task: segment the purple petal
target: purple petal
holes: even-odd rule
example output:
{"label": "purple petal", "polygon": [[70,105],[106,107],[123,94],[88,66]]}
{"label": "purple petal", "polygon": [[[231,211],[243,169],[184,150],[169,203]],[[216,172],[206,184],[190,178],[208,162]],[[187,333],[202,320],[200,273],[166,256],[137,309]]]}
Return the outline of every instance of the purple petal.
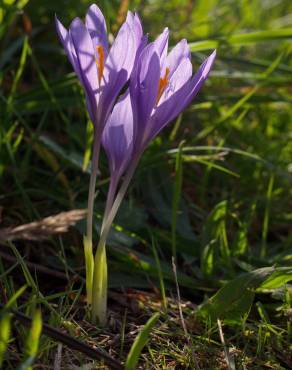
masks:
{"label": "purple petal", "polygon": [[147,46],[142,52],[139,59],[137,69],[131,79],[130,84],[130,91],[133,104],[134,115],[135,121],[139,127],[134,127],[135,132],[134,133],[136,145],[138,148],[147,132],[147,123],[149,119],[157,100],[158,86],[160,75],[160,60],[157,52],[156,45],[153,43]]}
{"label": "purple petal", "polygon": [[188,81],[168,99],[158,106],[151,118],[151,132],[147,139],[148,142],[154,138],[166,125],[181,113],[187,106],[196,95],[200,89],[202,85],[208,76],[216,56],[216,50],[203,62],[198,71],[192,79]]}
{"label": "purple petal", "polygon": [[[138,63],[139,63],[138,76],[138,80],[142,87],[150,87],[151,79],[153,82],[152,87],[157,84],[158,88],[158,83],[160,76],[159,72],[159,78],[157,77],[158,73],[157,72],[158,66],[157,61],[159,61],[159,54],[155,44],[151,43],[142,50]],[[153,71],[155,76],[155,80],[153,80]],[[157,91],[155,91],[154,95],[157,96]],[[152,93],[156,89],[152,88]],[[157,62],[153,64],[153,60]]]}
{"label": "purple petal", "polygon": [[140,44],[141,40],[143,36],[143,31],[141,22],[139,16],[135,13],[134,15],[132,12],[128,11],[127,15],[126,22],[130,27],[132,30],[134,34],[136,41],[137,49]]}
{"label": "purple petal", "polygon": [[148,35],[143,35],[141,39],[140,44],[137,50],[135,60],[134,65],[131,76],[137,76],[134,78],[137,78],[138,74],[138,70],[139,62],[142,51],[146,48],[148,41]]}
{"label": "purple petal", "polygon": [[170,77],[168,85],[165,90],[159,102],[159,105],[169,98],[187,82],[192,76],[192,66],[191,62],[188,58],[184,58],[174,72]]}
{"label": "purple petal", "polygon": [[189,47],[186,40],[184,39],[183,39],[171,50],[165,61],[166,67],[168,67],[170,71],[170,77],[175,72],[177,68],[184,59],[190,59],[190,52]]}
{"label": "purple petal", "polygon": [[131,73],[133,66],[137,47],[136,42],[135,36],[130,26],[125,22],[120,29],[110,50],[108,57],[106,61],[106,65],[107,69],[111,70],[113,69],[117,71],[124,69],[129,73]]}
{"label": "purple petal", "polygon": [[145,48],[147,46],[148,40],[148,35],[143,35],[140,41],[140,44],[137,50],[135,63],[134,64],[134,69],[136,65],[137,67],[137,62],[140,57],[140,56],[142,52]]}
{"label": "purple petal", "polygon": [[99,87],[97,69],[95,59],[95,53],[93,47],[92,41],[88,31],[81,20],[77,18],[72,21],[70,28],[70,34],[72,38],[79,64],[82,75],[83,82],[87,91],[89,95],[95,95],[98,93]]}
{"label": "purple petal", "polygon": [[127,12],[126,22],[126,24],[127,22],[130,27],[133,27],[134,19],[134,14],[130,11]]}
{"label": "purple petal", "polygon": [[168,45],[169,32],[168,28],[165,28],[164,30],[157,38],[154,42],[159,54],[161,62],[161,67],[163,66],[167,55]]}
{"label": "purple petal", "polygon": [[83,73],[81,72],[79,63],[70,33],[66,29],[59,20],[55,16],[56,27],[59,37],[62,43],[68,57],[81,84],[84,86],[85,90],[86,103],[90,118],[91,118],[92,122],[95,122],[95,116],[94,111],[96,106],[95,99],[92,99],[90,92],[90,89],[87,88],[87,85],[83,78]]}
{"label": "purple petal", "polygon": [[93,47],[95,48],[96,46],[101,45],[106,56],[108,51],[107,32],[106,23],[103,15],[100,9],[99,9],[97,5],[94,4],[90,6],[86,15],[86,19],[85,23],[93,42]]}
{"label": "purple petal", "polygon": [[139,17],[136,13],[134,14],[128,10],[126,22],[128,23],[134,34],[135,39],[136,43],[136,49],[137,49],[136,53],[135,60],[132,72],[137,68],[137,62],[143,49],[146,47],[148,41],[148,37],[147,35],[143,35],[143,31],[141,22]]}
{"label": "purple petal", "polygon": [[128,80],[133,69],[137,48],[135,36],[130,26],[125,22],[121,28],[111,48],[107,59],[106,60],[102,82],[102,93],[101,97],[102,101],[102,109],[99,114],[99,119],[103,122],[105,122],[112,108],[115,101],[121,90],[125,85]]}
{"label": "purple petal", "polygon": [[136,33],[140,38],[140,40],[143,36],[143,29],[140,17],[139,16],[137,13],[135,13],[134,18],[134,25]]}
{"label": "purple petal", "polygon": [[131,157],[133,146],[133,115],[129,89],[119,100],[116,104],[108,120],[103,132],[102,139],[102,144],[106,152],[110,165],[111,175],[117,178],[122,175],[126,168]]}
{"label": "purple petal", "polygon": [[134,70],[137,61],[142,51],[147,44],[148,37],[147,35],[143,35],[143,30],[141,22],[139,16],[135,13],[134,15],[132,12],[128,11],[126,21],[127,25],[128,24],[132,31],[135,39],[135,43],[136,53],[135,60],[133,68]]}
{"label": "purple petal", "polygon": [[68,31],[67,30],[55,15],[55,22],[56,28],[58,35],[67,55],[69,60],[71,63],[73,67],[76,74],[80,77],[80,71],[78,63],[76,57],[76,55],[74,47]]}

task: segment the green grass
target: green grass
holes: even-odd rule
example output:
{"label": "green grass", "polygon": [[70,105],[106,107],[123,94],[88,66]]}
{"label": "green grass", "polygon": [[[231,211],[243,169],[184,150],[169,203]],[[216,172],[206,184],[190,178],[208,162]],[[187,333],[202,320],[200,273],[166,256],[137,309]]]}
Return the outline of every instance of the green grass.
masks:
{"label": "green grass", "polygon": [[[185,37],[191,44],[194,68],[217,46],[218,56],[214,68],[205,86],[191,106],[153,142],[143,156],[110,236],[107,247],[110,280],[109,325],[104,329],[93,327],[85,315],[85,276],[82,243],[86,223],[82,219],[66,233],[57,235],[39,234],[32,241],[22,233],[7,241],[2,229],[30,223],[61,212],[86,207],[90,169],[88,165],[93,132],[85,107],[85,99],[58,40],[54,27],[55,12],[67,25],[74,16],[83,16],[90,1],[3,1],[0,5],[0,301],[3,306],[0,319],[0,359],[5,369],[27,369],[31,366],[66,369],[71,368],[107,368],[103,363],[77,350],[47,335],[38,336],[34,329],[30,331],[13,319],[10,312],[12,308],[32,318],[33,325],[39,329],[46,324],[80,340],[86,346],[103,348],[118,361],[125,363],[134,340],[144,327],[143,344],[135,354],[135,360],[141,351],[139,365],[144,369],[291,369],[292,339],[291,308],[292,292],[291,175],[292,167],[292,97],[291,93],[292,71],[292,3],[288,0],[211,0],[129,1],[130,8],[139,12],[146,30],[153,38],[167,25],[171,31],[170,46]],[[94,236],[97,241],[109,178],[108,166],[103,153],[101,159]],[[123,14],[119,0],[98,2],[106,15],[109,29],[115,33]],[[177,259],[177,276],[181,299],[179,303],[171,256],[175,252]],[[158,311],[161,315],[151,330],[143,326]]]}

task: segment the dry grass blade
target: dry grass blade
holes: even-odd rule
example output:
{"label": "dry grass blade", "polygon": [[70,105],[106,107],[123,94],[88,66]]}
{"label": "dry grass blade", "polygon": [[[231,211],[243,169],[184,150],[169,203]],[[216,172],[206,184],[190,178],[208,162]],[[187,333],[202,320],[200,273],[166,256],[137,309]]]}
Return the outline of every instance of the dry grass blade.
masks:
{"label": "dry grass blade", "polygon": [[62,343],[59,343],[57,349],[56,356],[55,354],[54,366],[54,370],[61,370],[62,353]]}
{"label": "dry grass blade", "polygon": [[228,370],[235,370],[235,367],[234,362],[231,358],[228,347],[226,345],[222,328],[221,322],[218,318],[217,320],[217,323],[219,331],[220,339],[222,344],[224,348],[225,360],[228,367]]}
{"label": "dry grass blade", "polygon": [[191,350],[193,358],[194,364],[194,366],[196,370],[200,370],[199,364],[198,364],[195,351],[193,347],[189,333],[188,333],[183,314],[183,310],[182,309],[180,292],[177,275],[177,270],[174,255],[172,258],[172,264],[175,281],[177,294],[177,303],[182,327],[187,341]]}
{"label": "dry grass blade", "polygon": [[37,241],[46,239],[52,235],[64,233],[68,231],[69,227],[74,225],[77,222],[85,217],[87,211],[83,209],[77,209],[70,211],[66,212],[62,212],[58,214],[44,218],[44,219],[30,223],[21,225],[13,228],[6,228],[0,229],[0,242],[4,242],[18,240],[32,240],[30,241],[39,240]]}

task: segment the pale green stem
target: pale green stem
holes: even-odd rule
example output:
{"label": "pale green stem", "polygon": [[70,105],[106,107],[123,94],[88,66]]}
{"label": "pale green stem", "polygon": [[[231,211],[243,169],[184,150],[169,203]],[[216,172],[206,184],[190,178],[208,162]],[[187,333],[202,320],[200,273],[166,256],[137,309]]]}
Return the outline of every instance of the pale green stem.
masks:
{"label": "pale green stem", "polygon": [[113,201],[117,186],[117,182],[116,178],[111,181],[104,218],[102,225],[100,239],[95,256],[94,264],[92,306],[92,319],[93,323],[97,323],[103,326],[106,322],[107,310],[107,272],[106,249],[106,242],[111,226],[122,201],[124,197],[131,179],[135,170],[139,158],[136,158],[133,162],[126,174],[114,202]]}
{"label": "pale green stem", "polygon": [[95,193],[96,180],[98,171],[98,167],[100,147],[100,139],[99,135],[94,134],[94,139],[92,152],[91,169],[91,173],[89,187],[88,197],[87,220],[87,234],[84,238],[85,267],[86,269],[86,281],[87,303],[90,305],[92,302],[92,287],[93,281],[94,261],[92,248],[93,222],[94,199]]}
{"label": "pale green stem", "polygon": [[93,293],[92,298],[92,316],[91,318],[93,323],[102,326],[106,325],[107,315],[107,293],[108,281],[106,252],[105,243],[101,245],[99,242],[95,256],[94,265],[93,283],[92,290]]}
{"label": "pale green stem", "polygon": [[99,153],[100,151],[100,139],[99,135],[94,135],[94,140],[92,153],[91,168],[91,172],[89,188],[88,197],[88,202],[87,223],[87,239],[92,240],[93,219],[94,201],[95,192],[96,180],[98,172]]}
{"label": "pale green stem", "polygon": [[114,202],[107,217],[103,223],[104,226],[100,237],[100,245],[104,244],[106,240],[112,224],[115,217],[123,199],[127,190],[137,165],[139,158],[140,157],[138,157],[134,159],[125,176],[121,186],[118,192]]}
{"label": "pale green stem", "polygon": [[87,304],[90,305],[92,304],[92,289],[93,279],[94,265],[94,261],[92,247],[92,240],[89,240],[85,235],[83,239],[84,243],[84,248],[85,262],[86,278],[86,282]]}
{"label": "pale green stem", "polygon": [[112,206],[113,205],[117,189],[118,183],[119,178],[115,176],[111,176],[107,199],[106,204],[105,210],[103,218],[102,225],[101,229],[100,234],[102,234],[105,224],[107,218]]}
{"label": "pale green stem", "polygon": [[[99,242],[95,256],[92,289],[93,294],[92,295],[92,322],[103,326],[106,324],[107,312],[107,268],[106,251],[106,247],[105,242],[102,246]],[[111,207],[113,203],[117,188],[118,182],[118,178],[112,176],[110,182],[106,204],[103,220],[101,228],[101,233],[103,232],[104,224]]]}

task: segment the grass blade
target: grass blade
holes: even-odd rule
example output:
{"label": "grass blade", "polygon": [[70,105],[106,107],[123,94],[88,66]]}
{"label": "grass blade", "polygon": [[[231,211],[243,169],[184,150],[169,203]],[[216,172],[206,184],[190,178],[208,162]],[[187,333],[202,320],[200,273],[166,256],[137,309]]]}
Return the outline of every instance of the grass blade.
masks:
{"label": "grass blade", "polygon": [[198,51],[202,51],[206,50],[215,49],[223,45],[229,44],[230,45],[245,45],[258,43],[263,42],[267,42],[279,40],[292,39],[292,28],[282,28],[284,29],[266,30],[262,30],[254,32],[234,34],[229,37],[221,37],[216,40],[205,40],[194,42],[189,44],[192,52]]}
{"label": "grass blade", "polygon": [[135,370],[142,350],[146,344],[148,342],[151,329],[154,327],[157,322],[159,318],[159,313],[155,313],[147,322],[135,339],[133,344],[127,357],[126,363],[125,366],[125,370]]}
{"label": "grass blade", "polygon": [[32,325],[27,338],[26,342],[25,355],[25,359],[23,363],[18,367],[18,370],[32,370],[32,366],[36,358],[38,352],[39,342],[42,330],[42,323],[41,312],[40,310],[36,310],[33,317],[32,321]]}
{"label": "grass blade", "polygon": [[159,258],[156,248],[156,244],[153,237],[152,238],[152,247],[153,253],[155,260],[156,263],[159,280],[161,293],[162,301],[162,305],[164,310],[166,310],[167,306],[167,299],[165,291],[165,286],[163,276],[163,274]]}
{"label": "grass blade", "polygon": [[178,216],[180,200],[181,196],[181,192],[183,176],[183,164],[182,155],[184,142],[183,141],[179,144],[178,151],[176,157],[175,170],[176,172],[174,188],[172,202],[172,228],[171,226],[172,234],[172,255],[176,261],[177,256],[176,245],[176,240],[177,220],[177,216]]}
{"label": "grass blade", "polygon": [[4,358],[8,344],[10,335],[11,319],[11,314],[5,313],[2,317],[0,321],[0,367],[1,369],[4,359]]}

